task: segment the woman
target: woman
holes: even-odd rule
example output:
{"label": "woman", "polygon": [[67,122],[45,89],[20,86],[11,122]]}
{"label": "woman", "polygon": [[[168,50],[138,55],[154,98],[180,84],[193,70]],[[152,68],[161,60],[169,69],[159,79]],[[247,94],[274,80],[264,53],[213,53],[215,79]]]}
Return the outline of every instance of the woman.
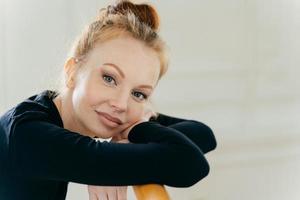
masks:
{"label": "woman", "polygon": [[[202,123],[195,121],[176,118],[158,113],[154,115],[152,111],[147,110],[149,100],[159,80],[167,70],[167,61],[164,44],[157,33],[159,23],[157,14],[154,8],[147,4],[139,5],[124,0],[102,10],[96,20],[89,25],[75,44],[71,56],[67,61],[64,68],[65,76],[65,85],[60,91],[51,91],[47,90],[31,97],[6,112],[0,119],[0,164],[1,168],[0,181],[0,199],[10,200],[15,199],[65,199],[68,182],[75,182],[89,185],[89,191],[90,199],[126,199],[126,186],[150,183],[164,184],[176,187],[187,187],[194,184],[206,176],[209,171],[209,166],[203,154],[216,148],[216,142],[211,129]],[[111,142],[99,142],[93,138],[112,138]]]}

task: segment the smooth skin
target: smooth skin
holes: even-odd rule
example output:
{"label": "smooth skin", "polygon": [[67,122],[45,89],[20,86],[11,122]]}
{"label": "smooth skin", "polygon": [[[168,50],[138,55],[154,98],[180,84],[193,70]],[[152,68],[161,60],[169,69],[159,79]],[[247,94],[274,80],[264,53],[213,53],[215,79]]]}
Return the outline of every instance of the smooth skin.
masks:
{"label": "smooth skin", "polygon": [[[70,58],[66,63],[64,68],[66,79],[65,86],[65,90],[53,100],[58,109],[63,121],[65,128],[93,138],[95,137],[107,139],[112,138],[111,142],[117,142],[128,143],[128,135],[132,127],[142,122],[147,121],[155,114],[149,107],[149,100],[158,82],[160,69],[160,63],[158,55],[154,50],[146,46],[143,42],[126,35],[121,35],[119,38],[112,39],[97,45],[89,53],[86,57],[78,61],[76,58]],[[122,200],[127,199],[127,186],[120,187],[108,186],[88,186],[89,200]],[[119,120],[118,124],[109,120],[100,113],[105,113]]]}

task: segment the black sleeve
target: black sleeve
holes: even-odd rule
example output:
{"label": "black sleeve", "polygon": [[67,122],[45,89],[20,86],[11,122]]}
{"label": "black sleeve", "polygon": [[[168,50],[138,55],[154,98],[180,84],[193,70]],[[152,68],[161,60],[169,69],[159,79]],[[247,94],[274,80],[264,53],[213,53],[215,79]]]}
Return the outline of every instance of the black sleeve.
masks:
{"label": "black sleeve", "polygon": [[175,129],[179,131],[189,138],[191,140],[201,149],[203,153],[206,153],[215,149],[217,144],[216,139],[213,132],[210,127],[201,122],[193,120],[190,120],[174,117],[160,113],[159,112],[157,118],[152,118],[151,121],[155,121],[164,126]]}
{"label": "black sleeve", "polygon": [[15,126],[10,142],[12,163],[11,167],[16,171],[18,175],[41,179],[67,181],[93,185],[105,185],[109,186],[132,185],[152,183],[163,184],[175,187],[188,187],[196,183],[203,178],[209,173],[209,166],[201,150],[188,138],[178,131],[161,125],[155,122],[144,122],[133,127],[129,134],[129,144],[102,142],[96,141],[89,137],[72,132],[44,121],[25,121]]}

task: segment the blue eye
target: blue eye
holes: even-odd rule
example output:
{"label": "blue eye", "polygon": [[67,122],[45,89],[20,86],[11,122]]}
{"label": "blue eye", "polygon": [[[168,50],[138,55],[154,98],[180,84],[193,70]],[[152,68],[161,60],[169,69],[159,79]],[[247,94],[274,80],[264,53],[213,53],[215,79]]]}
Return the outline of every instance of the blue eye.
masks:
{"label": "blue eye", "polygon": [[143,93],[139,92],[134,92],[132,93],[134,96],[134,97],[139,98],[137,99],[142,101],[147,99],[149,97]]}
{"label": "blue eye", "polygon": [[103,75],[103,79],[106,83],[111,84],[117,85],[116,84],[116,83],[115,79],[111,76],[107,75]]}

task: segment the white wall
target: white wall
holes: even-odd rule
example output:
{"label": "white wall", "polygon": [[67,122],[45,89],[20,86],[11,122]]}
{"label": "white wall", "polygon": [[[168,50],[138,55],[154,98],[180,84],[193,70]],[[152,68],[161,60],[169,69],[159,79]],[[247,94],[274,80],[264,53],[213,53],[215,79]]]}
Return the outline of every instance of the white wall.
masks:
{"label": "white wall", "polygon": [[5,27],[5,22],[6,24],[5,15],[5,6],[4,8],[5,3],[4,1],[0,1],[0,9],[1,7],[0,14],[0,46],[1,44],[0,53],[0,91],[1,96],[0,97],[0,113],[4,110],[5,106],[5,95],[3,95],[6,90],[5,83],[6,82],[5,79],[5,48],[6,50],[5,41],[5,31],[4,33]]}
{"label": "white wall", "polygon": [[[296,0],[221,0],[153,1],[161,15],[162,24],[161,31],[171,50],[171,69],[158,86],[155,97],[158,110],[162,112],[203,121],[212,127],[217,137],[219,145],[217,150],[206,155],[212,165],[209,177],[190,188],[182,189],[167,187],[173,199],[210,200],[263,200],[267,199],[278,200],[287,199],[291,200],[298,199],[300,194],[297,190],[300,185],[300,122],[300,94],[298,77],[300,70],[300,39],[300,2]],[[0,0],[0,40],[1,44],[0,53],[0,114],[22,99],[50,86],[62,66],[71,42],[89,20],[94,17],[98,8],[102,7],[106,1],[83,1],[78,0],[70,2],[57,0],[49,1],[25,0]],[[87,199],[86,187],[72,183],[69,188],[68,199]],[[128,199],[133,199],[132,190]]]}

